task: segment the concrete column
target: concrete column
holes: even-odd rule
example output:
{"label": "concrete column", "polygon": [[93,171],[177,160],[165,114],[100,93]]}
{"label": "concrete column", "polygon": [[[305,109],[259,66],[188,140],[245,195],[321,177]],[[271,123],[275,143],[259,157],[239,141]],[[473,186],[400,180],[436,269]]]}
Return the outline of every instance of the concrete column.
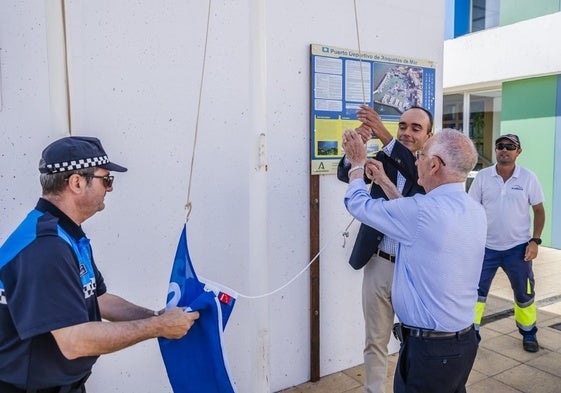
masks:
{"label": "concrete column", "polygon": [[[249,237],[250,257],[248,274],[253,294],[261,294],[269,291],[268,243],[267,175],[267,80],[267,60],[265,14],[265,2],[261,0],[254,0],[249,2],[250,40],[250,123],[248,139],[253,146],[253,152],[249,167]],[[254,318],[251,329],[255,338],[251,350],[252,363],[251,392],[270,392],[270,342],[269,319],[269,298],[251,300]]]}
{"label": "concrete column", "polygon": [[64,0],[45,0],[45,16],[47,37],[48,71],[48,77],[52,126],[52,132],[57,137],[67,136],[71,133],[70,126],[70,106],[67,86],[66,49],[63,12]]}

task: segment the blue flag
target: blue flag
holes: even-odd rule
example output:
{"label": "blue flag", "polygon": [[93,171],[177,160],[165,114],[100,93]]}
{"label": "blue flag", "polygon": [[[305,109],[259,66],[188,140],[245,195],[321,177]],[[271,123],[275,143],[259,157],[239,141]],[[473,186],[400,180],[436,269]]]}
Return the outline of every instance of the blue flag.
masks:
{"label": "blue flag", "polygon": [[175,393],[236,393],[236,388],[229,375],[228,366],[223,352],[222,341],[222,334],[233,308],[237,295],[232,291],[215,283],[206,280],[200,281],[195,272],[188,252],[186,226],[184,225],[177,249],[171,275],[166,308],[178,306],[190,310],[199,312],[200,316],[191,327],[186,336],[180,339],[172,339],[158,338],[160,349],[171,385]]}

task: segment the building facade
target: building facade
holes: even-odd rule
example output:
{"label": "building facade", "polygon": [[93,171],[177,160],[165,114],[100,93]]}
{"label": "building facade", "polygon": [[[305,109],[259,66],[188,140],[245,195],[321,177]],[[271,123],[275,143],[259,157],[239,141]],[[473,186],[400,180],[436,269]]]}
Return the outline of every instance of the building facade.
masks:
{"label": "building facade", "polygon": [[561,32],[561,4],[559,0],[539,0],[531,2],[519,0],[447,0],[443,72],[443,127],[455,128],[469,134],[477,146],[480,158],[478,166],[482,168],[494,163],[494,141],[501,133],[515,133],[520,135],[523,151],[517,162],[529,168],[537,174],[545,192],[546,225],[542,236],[545,246],[561,248],[561,227],[554,225],[561,217],[561,132],[561,51],[557,51],[557,38]]}

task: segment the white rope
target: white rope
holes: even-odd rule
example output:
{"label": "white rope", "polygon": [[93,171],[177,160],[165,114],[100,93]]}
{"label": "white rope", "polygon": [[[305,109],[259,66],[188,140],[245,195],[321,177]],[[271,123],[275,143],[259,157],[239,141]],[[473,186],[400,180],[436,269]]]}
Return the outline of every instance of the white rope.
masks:
{"label": "white rope", "polygon": [[363,104],[366,104],[366,96],[364,82],[363,70],[362,61],[362,54],[360,40],[359,24],[358,20],[357,1],[358,0],[354,0],[354,7],[355,21],[357,40],[359,57],[359,61],[361,80],[361,84],[363,99]]}
{"label": "white rope", "polygon": [[[332,244],[332,241],[328,241],[325,246],[321,248],[311,261],[299,272],[287,282],[281,286],[269,292],[263,294],[257,295],[247,295],[240,292],[236,291],[239,297],[250,299],[257,299],[266,297],[274,294],[282,290],[291,284],[307,270],[316,261],[319,256],[326,248]],[[343,234],[344,238],[348,237],[348,230],[355,219],[353,218],[347,226],[343,232],[337,232],[337,236]],[[342,246],[345,247],[345,242]],[[336,238],[333,236],[333,240]]]}
{"label": "white rope", "polygon": [[72,136],[72,104],[70,88],[71,81],[70,80],[70,76],[68,56],[68,38],[67,29],[66,6],[66,0],[61,0],[62,25],[63,35],[63,51],[64,63],[66,82],[65,86],[66,90],[67,110],[68,132],[69,136]]}
{"label": "white rope", "polygon": [[[266,297],[274,294],[282,290],[288,286],[292,283],[301,275],[316,261],[319,256],[331,243],[331,241],[319,250],[319,251],[309,263],[299,272],[292,278],[284,284],[276,289],[266,293],[259,295],[249,295],[243,294],[238,291],[236,291],[239,297],[251,299],[256,299]],[[343,236],[343,243],[342,248],[346,248],[346,240],[349,236],[349,230],[351,226],[354,222],[356,218],[352,218],[352,219],[346,227],[344,231],[336,233]],[[373,183],[370,183],[370,188],[373,186]],[[336,237],[334,235],[333,239]],[[370,195],[370,189],[369,190]]]}
{"label": "white rope", "polygon": [[195,125],[194,138],[190,170],[188,185],[187,201],[185,207],[187,211],[186,216],[186,223],[189,219],[192,206],[190,199],[191,188],[193,171],[195,159],[195,154],[197,142],[198,130],[200,113],[202,94],[204,82],[205,69],[206,63],[206,57],[209,33],[209,29],[211,12],[211,4],[212,0],[209,0],[208,5],[207,23],[206,30],[204,48],[199,91],[197,108],[196,115],[196,121]]}
{"label": "white rope", "polygon": [[[203,86],[205,69],[207,46],[208,42],[211,8],[211,0],[209,0],[205,41],[199,93],[194,138],[193,149],[189,179],[187,201],[185,207],[187,211],[186,221],[188,221],[192,205],[190,199],[191,184],[194,164],[195,152],[197,140],[199,119]],[[244,294],[236,290],[232,290],[236,292],[238,297],[250,299],[257,299],[267,297],[279,292],[291,284],[310,268],[320,255],[333,242],[329,241],[318,252],[309,263],[287,282],[274,290],[258,295],[250,295]],[[354,0],[355,23],[358,43],[359,61],[363,101],[366,105],[366,98],[362,62],[362,54],[360,42],[359,26],[358,25],[357,0]],[[348,230],[355,220],[353,217],[343,232],[338,232],[337,235],[342,235],[344,239],[342,247],[346,247],[346,240],[349,236]]]}

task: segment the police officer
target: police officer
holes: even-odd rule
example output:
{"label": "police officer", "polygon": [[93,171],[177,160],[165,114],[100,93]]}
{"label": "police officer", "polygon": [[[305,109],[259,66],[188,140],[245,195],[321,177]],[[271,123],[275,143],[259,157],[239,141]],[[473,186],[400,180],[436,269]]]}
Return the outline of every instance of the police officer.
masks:
{"label": "police officer", "polygon": [[127,168],[111,162],[97,138],[76,136],[58,139],[43,150],[39,168],[43,193],[36,206],[0,248],[0,393],[84,393],[86,380],[99,355],[116,351],[148,339],[157,337],[176,338],[183,337],[198,317],[198,312],[186,313],[181,307],[159,312],[138,306],[108,292],[102,275],[95,263],[89,240],[82,229],[81,224],[103,208],[106,193],[112,191],[114,178],[110,171],[125,172]]}

